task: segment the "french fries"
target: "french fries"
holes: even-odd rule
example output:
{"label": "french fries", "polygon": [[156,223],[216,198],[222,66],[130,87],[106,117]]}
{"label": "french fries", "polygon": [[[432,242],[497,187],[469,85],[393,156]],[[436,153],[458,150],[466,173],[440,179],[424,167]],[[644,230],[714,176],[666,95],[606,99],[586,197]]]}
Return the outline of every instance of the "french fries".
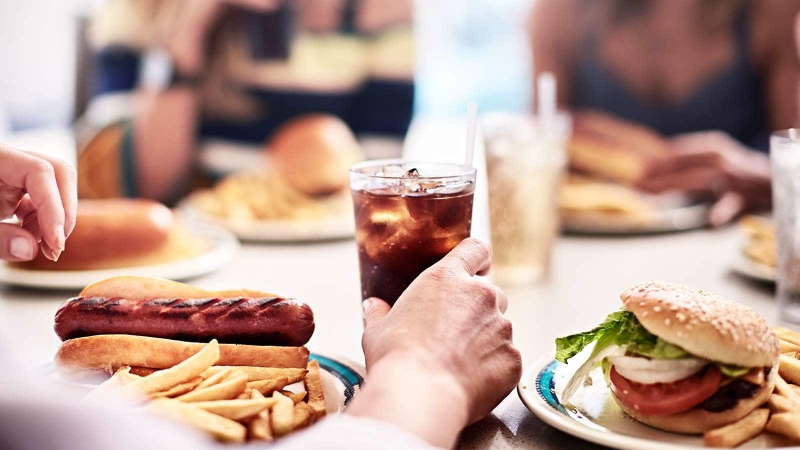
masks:
{"label": "french fries", "polygon": [[307,392],[303,391],[299,392],[293,392],[284,390],[280,390],[281,394],[290,398],[294,401],[295,404],[304,401],[307,395]]}
{"label": "french fries", "polygon": [[294,424],[294,404],[291,399],[277,392],[273,392],[272,397],[276,402],[273,406],[271,412],[271,423],[274,436],[283,436],[288,434],[293,430]]}
{"label": "french fries", "polygon": [[319,363],[316,359],[308,363],[308,374],[304,382],[308,396],[308,404],[313,409],[315,418],[320,419],[326,415],[327,411],[320,371]]}
{"label": "french fries", "polygon": [[[322,417],[327,409],[325,402],[319,365],[315,360],[308,364],[308,369],[297,367],[261,367],[216,365],[220,360],[220,345],[214,340],[188,358],[172,367],[159,369],[140,367],[121,367],[105,382],[88,395],[86,399],[99,399],[108,395],[130,395],[139,403],[147,402],[146,408],[164,416],[190,425],[209,434],[222,442],[264,441],[268,442],[309,426]],[[273,359],[281,366],[289,365],[284,355],[307,354],[306,348],[292,349],[283,347]],[[299,382],[304,384],[306,391],[294,392],[295,387],[286,387]]]}
{"label": "french fries", "polygon": [[148,407],[159,413],[168,417],[188,424],[207,432],[221,441],[226,442],[244,442],[246,435],[246,430],[244,426],[234,421],[172,399],[158,399],[151,402]]}
{"label": "french fries", "polygon": [[743,418],[736,422],[720,428],[711,431],[704,434],[704,444],[709,447],[728,448],[733,448],[751,439],[761,433],[765,426],[771,412],[767,409],[756,409]]}
{"label": "french fries", "polygon": [[268,441],[272,441],[273,439],[269,409],[265,409],[259,413],[256,417],[249,422],[248,427],[248,436],[250,440]]}
{"label": "french fries", "polygon": [[272,407],[277,401],[277,399],[271,398],[265,398],[263,399],[235,400],[231,400],[200,402],[194,403],[193,406],[232,420],[238,421],[252,417],[256,415],[263,410]]}
{"label": "french fries", "polygon": [[242,373],[237,373],[234,371],[224,380],[215,385],[192,391],[176,398],[177,400],[185,402],[198,402],[203,401],[226,400],[234,399],[246,389],[247,385],[247,376]]}
{"label": "french fries", "polygon": [[289,384],[290,384],[288,378],[284,377],[276,378],[277,379],[256,381],[246,383],[248,388],[259,391],[266,396],[272,394],[272,392],[277,391],[282,389]]}
{"label": "french fries", "polygon": [[284,377],[288,379],[288,384],[292,384],[300,381],[306,376],[307,370],[296,368],[271,368],[261,367],[239,366],[213,366],[206,371],[205,374],[212,375],[229,369],[243,371],[248,377],[248,382],[267,380]]}
{"label": "french fries", "polygon": [[171,398],[179,396],[187,393],[193,390],[199,386],[203,381],[202,377],[197,377],[187,382],[180,384],[169,389],[165,391],[150,394],[150,398]]}
{"label": "french fries", "polygon": [[786,381],[796,384],[800,384],[800,362],[795,358],[785,354],[782,354],[778,357],[780,358],[779,373]]}
{"label": "french fries", "polygon": [[784,412],[773,414],[767,423],[765,429],[770,432],[782,435],[796,441],[800,441],[800,411],[793,412]]}
{"label": "french fries", "polygon": [[212,341],[195,354],[172,368],[162,370],[141,378],[135,382],[130,384],[131,388],[134,388],[146,394],[150,394],[166,390],[179,384],[184,383],[195,378],[217,362],[220,357],[219,343],[215,340]]}

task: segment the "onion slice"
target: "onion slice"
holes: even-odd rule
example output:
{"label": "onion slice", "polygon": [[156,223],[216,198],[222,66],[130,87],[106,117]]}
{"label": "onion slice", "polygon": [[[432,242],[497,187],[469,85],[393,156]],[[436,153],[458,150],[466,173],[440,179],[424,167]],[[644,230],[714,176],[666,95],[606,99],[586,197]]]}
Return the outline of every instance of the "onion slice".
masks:
{"label": "onion slice", "polygon": [[649,359],[641,357],[617,355],[607,357],[621,376],[631,381],[644,384],[669,383],[683,379],[695,374],[711,362],[695,357],[691,357],[671,360]]}

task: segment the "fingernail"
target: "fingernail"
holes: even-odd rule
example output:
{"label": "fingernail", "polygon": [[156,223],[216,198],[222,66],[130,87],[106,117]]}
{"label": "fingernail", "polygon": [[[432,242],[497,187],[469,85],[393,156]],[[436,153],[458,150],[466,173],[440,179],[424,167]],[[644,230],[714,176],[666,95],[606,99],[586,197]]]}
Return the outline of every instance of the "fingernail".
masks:
{"label": "fingernail", "polygon": [[24,260],[28,260],[33,259],[34,255],[34,248],[31,244],[29,240],[23,237],[15,237],[10,240],[9,248],[9,252],[13,257]]}
{"label": "fingernail", "polygon": [[[64,249],[65,245],[66,238],[64,232],[63,226],[55,226],[55,235],[57,239],[56,246],[53,250],[59,254]],[[55,258],[57,259],[58,254]]]}
{"label": "fingernail", "polygon": [[372,305],[372,303],[371,299],[367,299],[362,302],[362,312],[364,317],[366,317]]}

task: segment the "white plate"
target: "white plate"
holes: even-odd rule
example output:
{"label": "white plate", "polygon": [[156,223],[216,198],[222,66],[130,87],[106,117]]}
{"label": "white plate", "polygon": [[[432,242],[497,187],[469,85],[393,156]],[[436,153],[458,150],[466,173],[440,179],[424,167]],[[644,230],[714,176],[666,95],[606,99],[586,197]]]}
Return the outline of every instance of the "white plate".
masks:
{"label": "white plate", "polygon": [[193,207],[188,203],[183,203],[179,206],[185,214],[191,217],[216,224],[230,230],[241,240],[255,242],[313,242],[352,238],[355,234],[354,218],[352,212],[315,220],[277,220],[245,222],[219,218],[207,215]]}
{"label": "white plate", "polygon": [[[612,399],[601,371],[597,369],[592,372],[592,385],[580,388],[571,401],[572,407],[563,405],[558,399],[570,377],[583,361],[579,361],[577,356],[567,365],[554,361],[552,352],[542,356],[525,370],[517,389],[519,396],[528,409],[546,423],[562,431],[590,442],[618,449],[629,450],[681,450],[703,448],[703,440],[701,436],[688,436],[658,430],[637,422],[625,415]],[[775,435],[764,433],[739,447],[761,449],[785,446],[791,443]]]}
{"label": "white plate", "polygon": [[739,244],[736,253],[731,256],[729,267],[731,270],[743,276],[756,280],[769,283],[775,283],[777,279],[777,269],[773,267],[753,261],[744,254],[744,250],[748,243],[750,238],[742,229],[738,235]]}
{"label": "white plate", "polygon": [[775,283],[777,279],[777,273],[776,268],[755,262],[746,257],[742,252],[737,252],[733,257],[730,263],[730,269],[739,274],[755,280],[771,283]]}
{"label": "white plate", "polygon": [[0,283],[35,288],[64,290],[81,289],[90,284],[110,277],[122,275],[156,277],[177,280],[183,280],[206,274],[217,270],[231,262],[240,249],[237,238],[224,228],[211,224],[202,224],[190,222],[185,223],[197,236],[211,238],[212,247],[206,252],[193,258],[161,264],[124,268],[101,270],[71,271],[51,271],[23,269],[0,263]]}
{"label": "white plate", "polygon": [[[332,357],[311,353],[308,360],[318,360],[320,365],[325,397],[329,414],[334,414],[343,411],[363,385],[367,370],[360,364],[341,357]],[[91,385],[79,384],[64,379],[55,372],[52,361],[39,366],[38,372],[46,382],[52,383],[77,396],[85,393],[95,387]],[[292,385],[286,388],[296,391],[302,390],[302,386],[296,386]]]}
{"label": "white plate", "polygon": [[701,228],[708,224],[708,212],[711,205],[705,204],[698,204],[689,206],[659,210],[648,216],[642,218],[596,212],[587,212],[562,214],[562,226],[564,230],[572,233],[591,234],[637,234],[675,232]]}

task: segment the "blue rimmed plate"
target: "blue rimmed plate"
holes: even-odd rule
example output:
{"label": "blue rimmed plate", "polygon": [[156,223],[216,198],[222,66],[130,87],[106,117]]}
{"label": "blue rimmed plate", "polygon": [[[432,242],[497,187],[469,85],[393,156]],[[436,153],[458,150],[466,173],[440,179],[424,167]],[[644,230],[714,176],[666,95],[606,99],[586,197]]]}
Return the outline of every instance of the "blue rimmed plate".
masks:
{"label": "blue rimmed plate", "polygon": [[[333,357],[311,353],[308,360],[318,360],[321,370],[321,376],[329,414],[343,411],[363,385],[366,371],[363,365],[341,357]],[[86,392],[95,386],[74,383],[62,378],[56,373],[52,362],[48,362],[37,367],[37,373],[47,380],[75,393]]]}
{"label": "blue rimmed plate", "polygon": [[[703,437],[681,435],[654,429],[635,421],[623,413],[613,400],[600,369],[593,371],[591,385],[582,387],[571,400],[571,405],[562,404],[559,398],[569,379],[583,361],[579,359],[580,355],[566,365],[554,360],[554,353],[550,352],[542,356],[526,369],[517,389],[520,398],[529,410],[546,423],[562,431],[587,441],[613,448],[628,450],[683,450],[703,447]],[[739,447],[756,449],[775,448],[792,444],[779,437],[768,433],[763,434]]]}

